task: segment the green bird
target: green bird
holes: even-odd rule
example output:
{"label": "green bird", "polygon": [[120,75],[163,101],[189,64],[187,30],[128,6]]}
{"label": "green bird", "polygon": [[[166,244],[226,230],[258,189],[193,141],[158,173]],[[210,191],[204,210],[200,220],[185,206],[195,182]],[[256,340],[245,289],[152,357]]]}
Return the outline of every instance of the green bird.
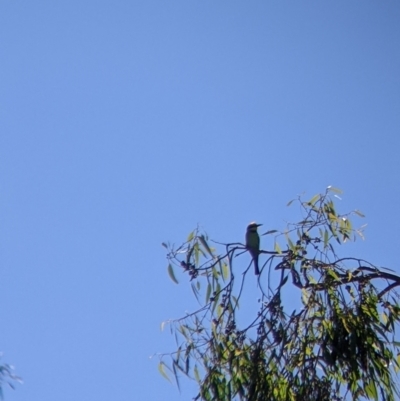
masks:
{"label": "green bird", "polygon": [[260,239],[259,235],[257,231],[257,228],[263,224],[258,224],[254,222],[252,222],[247,226],[246,237],[246,247],[250,253],[253,259],[255,268],[255,274],[258,275],[260,274],[259,269],[258,261],[260,246]]}

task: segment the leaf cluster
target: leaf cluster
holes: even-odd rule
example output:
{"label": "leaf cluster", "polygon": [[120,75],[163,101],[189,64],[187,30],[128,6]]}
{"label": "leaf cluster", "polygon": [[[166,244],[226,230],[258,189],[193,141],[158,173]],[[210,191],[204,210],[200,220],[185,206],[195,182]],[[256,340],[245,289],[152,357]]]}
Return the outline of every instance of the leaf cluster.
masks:
{"label": "leaf cluster", "polygon": [[[396,330],[400,317],[400,309],[395,289],[400,283],[399,277],[362,259],[353,257],[339,257],[335,247],[362,235],[362,231],[354,229],[350,219],[354,214],[363,217],[359,210],[345,215],[337,213],[333,195],[339,191],[329,187],[326,192],[306,201],[300,197],[293,201],[301,207],[302,219],[297,223],[289,224],[284,231],[270,230],[266,234],[275,234],[275,251],[261,250],[261,256],[266,257],[259,280],[259,307],[250,322],[244,325],[239,317],[239,309],[249,268],[239,276],[233,268],[238,256],[247,250],[241,243],[219,244],[224,250],[218,253],[207,236],[198,229],[192,232],[185,243],[177,248],[166,244],[169,262],[168,271],[172,280],[176,282],[175,269],[180,268],[188,275],[193,292],[200,305],[197,310],[179,319],[168,322],[177,344],[175,352],[161,356],[159,370],[166,378],[171,371],[178,385],[181,375],[197,380],[199,390],[195,400],[299,401],[358,400],[364,399],[394,401],[398,393],[396,374],[400,367],[399,344],[396,340]],[[297,310],[285,301],[285,291],[293,293],[295,288],[300,296]],[[278,245],[284,240],[285,246]]]}
{"label": "leaf cluster", "polygon": [[8,364],[2,364],[4,365],[0,365],[0,399],[3,400],[4,398],[3,391],[4,385],[7,385],[13,389],[15,389],[14,382],[18,382],[22,383],[22,379],[21,378],[14,374],[14,367]]}

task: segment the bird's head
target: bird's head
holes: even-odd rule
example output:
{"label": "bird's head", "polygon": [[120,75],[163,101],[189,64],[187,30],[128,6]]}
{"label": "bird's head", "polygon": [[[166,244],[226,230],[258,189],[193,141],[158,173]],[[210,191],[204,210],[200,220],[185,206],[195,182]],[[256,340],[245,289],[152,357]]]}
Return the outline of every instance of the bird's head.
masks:
{"label": "bird's head", "polygon": [[247,231],[257,231],[257,228],[260,226],[262,226],[262,224],[258,224],[255,222],[251,222],[247,227]]}

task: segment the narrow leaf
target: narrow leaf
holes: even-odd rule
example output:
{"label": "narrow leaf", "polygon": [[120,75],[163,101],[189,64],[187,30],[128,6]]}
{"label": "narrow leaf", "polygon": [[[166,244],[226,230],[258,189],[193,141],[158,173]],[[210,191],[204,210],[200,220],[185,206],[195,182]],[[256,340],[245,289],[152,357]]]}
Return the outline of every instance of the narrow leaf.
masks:
{"label": "narrow leaf", "polygon": [[292,251],[295,251],[296,250],[294,245],[289,236],[287,236],[287,239],[289,247]]}
{"label": "narrow leaf", "polygon": [[368,398],[373,399],[377,401],[378,400],[378,396],[377,391],[374,380],[370,380],[366,387],[365,388]]}
{"label": "narrow leaf", "polygon": [[329,235],[327,230],[325,230],[324,235],[324,248],[328,248],[327,247],[329,239]]}
{"label": "narrow leaf", "polygon": [[332,192],[339,194],[343,194],[343,191],[340,189],[335,187],[329,186],[328,185],[327,189]]}
{"label": "narrow leaf", "polygon": [[276,241],[274,248],[277,253],[281,254],[282,252],[282,251],[278,243]]}
{"label": "narrow leaf", "polygon": [[263,235],[261,236],[272,234],[278,232],[278,230],[270,230],[266,232],[260,235]]}
{"label": "narrow leaf", "polygon": [[200,235],[199,238],[200,241],[203,246],[206,250],[210,256],[213,256],[213,254],[204,236],[205,235]]}
{"label": "narrow leaf", "polygon": [[212,312],[214,312],[216,307],[218,304],[218,303],[220,296],[220,290],[221,288],[219,283],[217,283],[216,292],[215,290],[215,295],[213,303]]}
{"label": "narrow leaf", "polygon": [[191,287],[193,292],[197,300],[198,301],[200,302],[199,298],[199,294],[198,290],[194,284],[193,282],[191,285]]}
{"label": "narrow leaf", "polygon": [[398,354],[397,355],[397,356],[395,360],[397,365],[397,370],[396,368],[397,372],[398,372],[400,368],[400,353]]}
{"label": "narrow leaf", "polygon": [[164,369],[164,363],[162,362],[160,362],[158,366],[158,369],[161,375],[166,379],[171,382],[170,378],[169,377],[166,373]]}
{"label": "narrow leaf", "polygon": [[224,280],[227,280],[229,276],[229,272],[228,265],[225,263],[223,263],[222,268],[222,273]]}
{"label": "narrow leaf", "polygon": [[208,304],[210,298],[211,290],[211,284],[209,283],[207,287],[206,296],[206,304]]}
{"label": "narrow leaf", "polygon": [[175,276],[172,265],[170,263],[168,266],[168,273],[173,282],[176,282],[174,283],[178,284],[178,282]]}
{"label": "narrow leaf", "polygon": [[359,216],[364,218],[365,216],[363,213],[358,210],[354,210],[354,214],[355,213]]}
{"label": "narrow leaf", "polygon": [[200,384],[201,381],[199,372],[197,366],[198,365],[195,365],[194,370],[194,376],[197,382]]}
{"label": "narrow leaf", "polygon": [[314,205],[320,198],[320,194],[318,194],[314,196],[311,200],[307,202],[310,205]]}

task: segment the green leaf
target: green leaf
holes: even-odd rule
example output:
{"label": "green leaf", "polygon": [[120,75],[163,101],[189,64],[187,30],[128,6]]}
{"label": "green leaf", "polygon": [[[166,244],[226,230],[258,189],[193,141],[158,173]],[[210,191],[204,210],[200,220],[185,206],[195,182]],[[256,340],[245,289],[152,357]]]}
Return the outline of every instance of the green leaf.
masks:
{"label": "green leaf", "polygon": [[330,186],[328,186],[327,189],[332,192],[339,194],[343,194],[343,191],[338,188]]}
{"label": "green leaf", "polygon": [[355,230],[362,240],[365,240],[365,238],[362,231],[360,230]]}
{"label": "green leaf", "polygon": [[217,315],[219,319],[224,311],[223,306],[222,308],[221,304],[218,304],[217,309]]}
{"label": "green leaf", "polygon": [[188,242],[192,241],[195,235],[195,231],[192,231],[188,236],[187,240]]}
{"label": "green leaf", "polygon": [[396,371],[399,372],[400,368],[400,352],[398,355],[397,353],[396,362],[397,367],[396,365]]}
{"label": "green leaf", "polygon": [[199,239],[201,243],[208,253],[209,255],[213,257],[213,254],[204,236],[205,235],[201,235],[200,234]]}
{"label": "green leaf", "polygon": [[332,223],[336,223],[336,224],[338,223],[338,219],[334,213],[328,212],[327,211],[327,216],[330,222]]}
{"label": "green leaf", "polygon": [[325,230],[324,235],[324,248],[328,248],[327,247],[329,240],[329,235],[327,230]]}
{"label": "green leaf", "polygon": [[289,206],[297,199],[292,199],[292,200],[288,202],[286,206],[288,207]]}
{"label": "green leaf", "polygon": [[170,378],[169,377],[166,373],[164,369],[164,365],[165,366],[163,362],[160,362],[158,366],[158,369],[161,375],[167,380],[171,382]]}
{"label": "green leaf", "polygon": [[354,214],[355,213],[359,216],[363,218],[366,216],[361,212],[358,210],[354,210]]}
{"label": "green leaf", "polygon": [[163,243],[161,244],[164,248],[168,248],[168,246],[165,242],[161,242]]}
{"label": "green leaf", "polygon": [[278,232],[278,230],[270,230],[266,232],[260,235],[263,235],[261,236],[272,234]]}
{"label": "green leaf", "polygon": [[281,254],[282,252],[282,251],[278,243],[276,241],[274,248],[277,253]]}
{"label": "green leaf", "polygon": [[175,276],[172,265],[170,263],[168,266],[168,273],[173,282],[176,282],[174,283],[179,284]]}
{"label": "green leaf", "polygon": [[220,274],[216,268],[214,266],[212,269],[212,275],[215,280],[218,280],[218,278]]}
{"label": "green leaf", "polygon": [[178,373],[176,368],[178,367],[181,371],[180,364],[179,366],[178,362],[175,361],[174,360],[172,365],[175,378],[178,388],[179,389],[180,389],[180,385]]}
{"label": "green leaf", "polygon": [[334,225],[332,225],[328,223],[328,227],[330,231],[335,238],[338,242],[340,245],[340,241],[339,239],[335,228]]}
{"label": "green leaf", "polygon": [[335,280],[340,281],[340,279],[336,272],[331,268],[328,267],[328,271],[327,271],[329,275],[335,279]]}
{"label": "green leaf", "polygon": [[368,398],[376,400],[378,400],[378,396],[377,391],[374,380],[370,380],[365,388]]}
{"label": "green leaf", "polygon": [[382,320],[385,325],[387,324],[388,320],[388,319],[387,315],[383,312],[382,313]]}
{"label": "green leaf", "polygon": [[290,250],[295,251],[296,249],[293,243],[288,235],[286,233],[286,236],[288,244]]}
{"label": "green leaf", "polygon": [[198,242],[196,242],[193,247],[195,260],[195,264],[198,265],[199,263],[200,258],[199,247]]}
{"label": "green leaf", "polygon": [[311,206],[315,204],[320,198],[320,194],[315,195],[312,199],[311,197],[311,200],[306,203]]}
{"label": "green leaf", "polygon": [[302,291],[302,301],[305,306],[308,304],[309,298],[309,294],[306,289],[303,288],[301,291]]}
{"label": "green leaf", "polygon": [[279,286],[281,287],[285,285],[287,281],[289,276],[288,275],[286,276],[282,279],[282,281]]}
{"label": "green leaf", "polygon": [[187,374],[189,373],[190,365],[190,360],[189,356],[187,356],[185,366],[185,373]]}
{"label": "green leaf", "polygon": [[229,275],[229,271],[228,266],[226,263],[223,263],[222,268],[222,273],[224,280],[228,279]]}
{"label": "green leaf", "polygon": [[239,305],[238,298],[233,295],[232,294],[232,298],[234,305],[234,307],[239,309]]}
{"label": "green leaf", "polygon": [[335,210],[334,203],[331,201],[327,201],[324,205],[324,210],[327,215],[332,214],[330,215],[336,216],[336,212]]}
{"label": "green leaf", "polygon": [[200,384],[201,382],[200,375],[196,364],[194,367],[194,376],[196,381]]}
{"label": "green leaf", "polygon": [[213,303],[212,312],[214,312],[217,305],[220,297],[220,293],[221,287],[219,283],[220,282],[217,282],[217,286],[215,292],[214,300]]}
{"label": "green leaf", "polygon": [[161,324],[161,328],[160,326],[161,332],[162,330],[163,332],[165,325],[169,323],[168,321],[163,321]]}
{"label": "green leaf", "polygon": [[191,287],[194,294],[198,302],[200,302],[199,297],[199,292],[195,285],[193,284],[195,283],[191,283]]}
{"label": "green leaf", "polygon": [[312,224],[313,222],[313,220],[309,219],[304,219],[306,220],[302,220],[296,224],[301,225]]}
{"label": "green leaf", "polygon": [[211,292],[211,285],[212,284],[208,283],[206,294],[206,304],[208,304],[210,298]]}
{"label": "green leaf", "polygon": [[186,329],[184,325],[180,325],[178,329],[178,330],[187,340],[188,336],[186,332]]}

